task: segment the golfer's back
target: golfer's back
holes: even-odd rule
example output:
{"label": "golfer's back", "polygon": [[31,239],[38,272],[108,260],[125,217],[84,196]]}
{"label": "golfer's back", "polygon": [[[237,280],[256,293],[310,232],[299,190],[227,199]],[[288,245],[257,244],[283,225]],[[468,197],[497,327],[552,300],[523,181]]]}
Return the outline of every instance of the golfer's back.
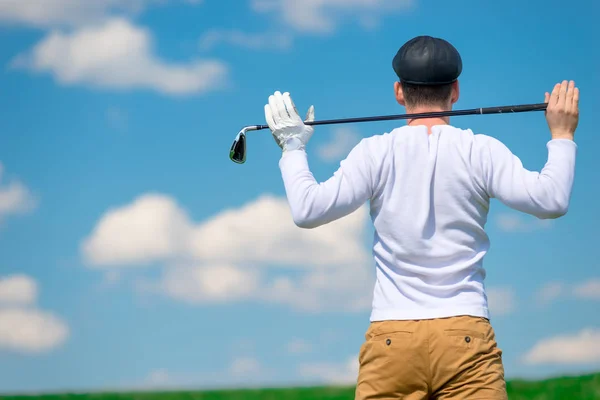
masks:
{"label": "golfer's back", "polygon": [[509,207],[542,218],[556,218],[565,214],[569,204],[574,173],[576,146],[572,140],[552,140],[547,143],[548,161],[540,173],[526,170],[520,161],[509,149],[496,139],[446,125],[436,125],[429,135],[427,126],[405,126],[388,133],[363,139],[340,164],[340,168],[325,182],[317,183],[308,167],[307,153],[302,150],[286,151],[279,161],[290,207],[295,223],[302,228],[315,228],[347,215],[369,200],[375,231],[373,254],[377,272],[371,320],[388,320],[425,319],[461,315],[489,317],[484,287],[485,270],[482,262],[490,244],[484,230],[491,198],[497,198]]}
{"label": "golfer's back", "polygon": [[[422,319],[461,315],[489,317],[484,287],[485,272],[482,261],[489,247],[489,240],[484,229],[489,208],[490,198],[497,197],[511,207],[544,218],[555,218],[565,213],[569,202],[570,188],[569,169],[553,171],[540,180],[540,173],[525,170],[518,158],[496,139],[450,126],[439,125],[433,127],[430,135],[426,126],[405,126],[387,134],[365,139],[362,144],[370,155],[370,173],[372,181],[371,212],[375,228],[374,255],[377,267],[377,276],[373,304],[372,320],[401,319]],[[557,149],[555,153],[572,150],[572,143],[552,142]]]}

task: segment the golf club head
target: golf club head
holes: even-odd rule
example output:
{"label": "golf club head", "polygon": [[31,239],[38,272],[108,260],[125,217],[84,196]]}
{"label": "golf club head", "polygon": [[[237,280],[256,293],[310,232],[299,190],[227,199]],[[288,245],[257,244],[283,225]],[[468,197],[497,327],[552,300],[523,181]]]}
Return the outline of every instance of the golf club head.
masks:
{"label": "golf club head", "polygon": [[246,133],[249,131],[258,129],[258,126],[247,126],[242,129],[236,136],[233,142],[231,147],[229,156],[232,161],[238,164],[243,164],[246,160],[247,146]]}

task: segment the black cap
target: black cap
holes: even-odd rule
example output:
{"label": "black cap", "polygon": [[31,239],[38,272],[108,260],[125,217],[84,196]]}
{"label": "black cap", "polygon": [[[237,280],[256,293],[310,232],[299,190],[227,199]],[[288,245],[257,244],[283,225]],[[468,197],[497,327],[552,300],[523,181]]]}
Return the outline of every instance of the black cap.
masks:
{"label": "black cap", "polygon": [[462,62],[461,57],[455,47],[448,42],[442,39],[429,36],[418,36],[405,43],[399,50],[393,60],[392,65],[401,82],[422,85],[435,85],[452,83],[457,80],[462,71]]}

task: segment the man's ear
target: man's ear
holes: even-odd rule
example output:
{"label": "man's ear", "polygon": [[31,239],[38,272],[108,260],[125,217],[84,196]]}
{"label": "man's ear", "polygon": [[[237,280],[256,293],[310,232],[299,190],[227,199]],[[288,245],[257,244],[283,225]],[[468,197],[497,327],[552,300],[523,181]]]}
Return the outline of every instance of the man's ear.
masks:
{"label": "man's ear", "polygon": [[452,84],[452,89],[451,104],[455,104],[458,100],[460,96],[460,86],[458,80]]}
{"label": "man's ear", "polygon": [[394,90],[396,99],[398,103],[402,106],[406,106],[404,97],[401,84],[399,83],[401,82],[395,82],[394,85]]}

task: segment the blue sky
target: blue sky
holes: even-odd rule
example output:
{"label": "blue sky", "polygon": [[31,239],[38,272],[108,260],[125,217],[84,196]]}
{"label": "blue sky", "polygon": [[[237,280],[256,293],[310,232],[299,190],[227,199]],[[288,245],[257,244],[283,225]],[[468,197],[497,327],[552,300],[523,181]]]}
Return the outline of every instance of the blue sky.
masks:
{"label": "blue sky", "polygon": [[[599,90],[593,38],[596,34],[593,1],[506,1],[500,6],[490,2],[376,1],[305,1],[301,7],[287,0],[240,0],[233,5],[210,0],[103,0],[86,9],[83,1],[53,0],[27,3],[5,2],[0,7],[0,109],[0,391],[98,390],[107,388],[206,387],[351,382],[355,375],[354,361],[368,323],[374,267],[369,257],[372,229],[364,209],[320,230],[304,231],[294,227],[288,214],[278,164],[280,151],[267,131],[250,133],[248,163],[238,166],[227,158],[232,139],[242,126],[264,123],[263,105],[274,90],[290,91],[301,113],[314,103],[317,119],[403,113],[393,98],[392,57],[405,41],[421,33],[446,38],[458,48],[464,61],[459,108],[543,102],[545,92],[564,79],[574,79],[581,92],[576,179],[569,214],[546,224],[493,203],[487,228],[493,245],[485,261],[493,322],[504,357],[507,377],[536,378],[559,374],[574,374],[600,369],[600,313],[600,263],[595,253],[600,212],[591,201],[599,195],[595,149],[600,141],[593,128],[594,96]],[[501,139],[531,170],[540,170],[546,160],[549,134],[542,112],[511,115],[456,117],[451,123]],[[310,165],[317,179],[326,180],[359,138],[387,132],[404,122],[380,122],[318,128],[308,147]]]}

